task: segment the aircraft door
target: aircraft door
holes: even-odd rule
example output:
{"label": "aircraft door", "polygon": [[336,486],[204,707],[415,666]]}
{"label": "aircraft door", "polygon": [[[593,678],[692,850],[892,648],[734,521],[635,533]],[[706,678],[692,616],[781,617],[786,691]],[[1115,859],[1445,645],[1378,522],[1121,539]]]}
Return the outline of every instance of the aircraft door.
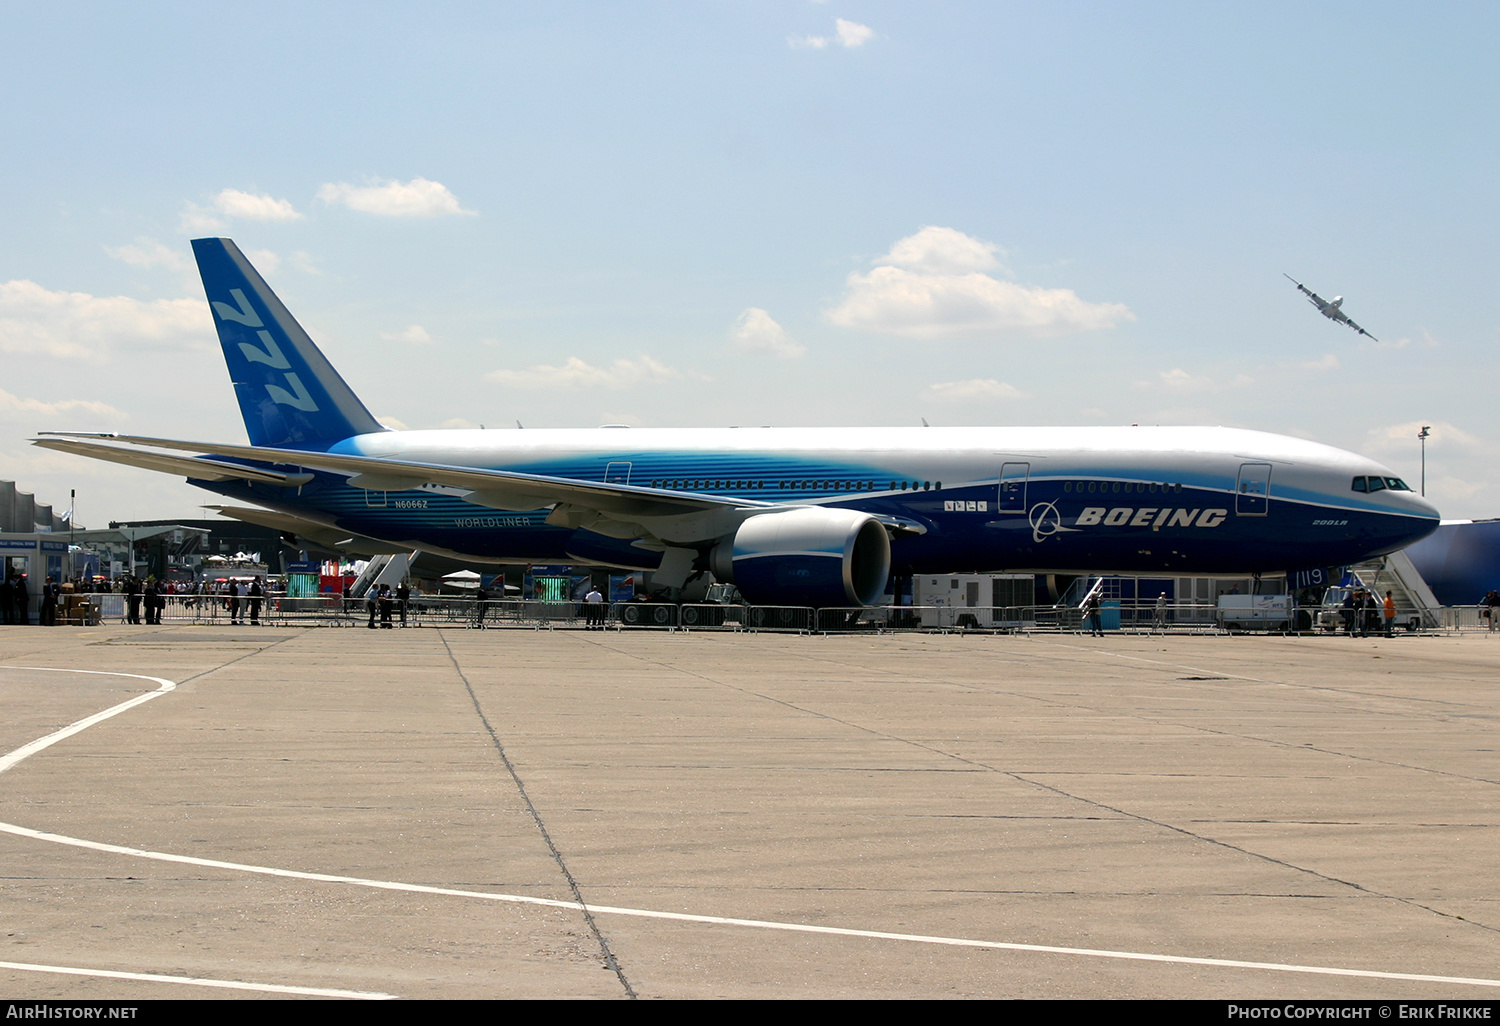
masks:
{"label": "aircraft door", "polygon": [[606,468],[605,483],[624,485],[628,484],[632,467],[632,463],[628,461],[614,461],[608,463]]}
{"label": "aircraft door", "polygon": [[1003,463],[1000,477],[997,506],[998,511],[1002,513],[1025,513],[1027,509],[1026,497],[1029,474],[1029,462]]}
{"label": "aircraft door", "polygon": [[1236,500],[1236,514],[1242,516],[1266,516],[1268,511],[1270,489],[1269,485],[1272,466],[1266,463],[1247,463],[1241,465],[1238,480]]}

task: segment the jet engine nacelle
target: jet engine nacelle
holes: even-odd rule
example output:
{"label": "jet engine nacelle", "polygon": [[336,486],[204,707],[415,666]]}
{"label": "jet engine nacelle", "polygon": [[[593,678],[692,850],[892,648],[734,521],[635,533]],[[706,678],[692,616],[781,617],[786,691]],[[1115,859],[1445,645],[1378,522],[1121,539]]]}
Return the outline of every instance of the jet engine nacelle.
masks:
{"label": "jet engine nacelle", "polygon": [[880,522],[866,513],[838,508],[804,507],[756,515],[743,522],[731,539],[720,542],[711,553],[710,566],[716,580],[733,582],[748,601],[756,604],[828,607],[869,605],[880,598],[892,567],[889,535]]}

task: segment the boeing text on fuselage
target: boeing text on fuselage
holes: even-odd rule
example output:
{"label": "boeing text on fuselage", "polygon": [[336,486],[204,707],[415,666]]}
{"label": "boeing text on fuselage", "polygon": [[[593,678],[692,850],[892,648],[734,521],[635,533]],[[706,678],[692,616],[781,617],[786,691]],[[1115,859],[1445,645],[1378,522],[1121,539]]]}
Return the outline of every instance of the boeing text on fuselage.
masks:
{"label": "boeing text on fuselage", "polygon": [[492,563],[565,562],[651,571],[654,585],[674,595],[693,581],[732,581],[752,603],[828,606],[876,602],[892,575],[1002,571],[1194,574],[1286,571],[1347,563],[1396,550],[1435,529],[1437,512],[1385,467],[1353,453],[1286,436],[1228,428],[1135,427],[1115,428],[612,429],[391,431],[380,426],[232,241],[202,238],[193,246],[250,444],[205,443],[139,436],[51,433],[34,444],[173,474],[234,501],[222,511],[321,543],[370,552],[419,549]]}

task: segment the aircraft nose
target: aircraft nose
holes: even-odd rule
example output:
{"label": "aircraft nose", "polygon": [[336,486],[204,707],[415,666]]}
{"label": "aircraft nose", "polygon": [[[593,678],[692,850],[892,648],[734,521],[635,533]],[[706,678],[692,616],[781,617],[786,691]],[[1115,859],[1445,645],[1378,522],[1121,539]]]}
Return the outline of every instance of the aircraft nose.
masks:
{"label": "aircraft nose", "polygon": [[1412,494],[1403,497],[1406,509],[1402,511],[1402,515],[1390,518],[1390,528],[1393,534],[1397,534],[1403,539],[1402,544],[1410,544],[1432,533],[1440,523],[1440,513],[1433,504],[1420,495]]}

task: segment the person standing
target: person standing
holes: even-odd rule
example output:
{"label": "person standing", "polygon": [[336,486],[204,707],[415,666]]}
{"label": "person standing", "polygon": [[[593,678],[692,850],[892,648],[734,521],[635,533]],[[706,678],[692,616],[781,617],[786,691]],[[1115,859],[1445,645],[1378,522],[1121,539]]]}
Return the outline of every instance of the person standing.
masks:
{"label": "person standing", "polygon": [[55,616],[58,587],[54,580],[51,576],[46,576],[40,597],[39,612],[39,626],[54,626],[56,621]]}
{"label": "person standing", "polygon": [[249,616],[251,625],[260,626],[259,618],[263,597],[263,592],[259,579],[254,579],[250,585],[248,591]]}
{"label": "person standing", "polygon": [[475,628],[484,629],[484,624],[488,600],[489,596],[481,581],[476,593],[476,611]]}
{"label": "person standing", "polygon": [[366,605],[368,616],[367,628],[371,629],[376,629],[376,619],[378,608],[379,590],[373,583],[368,589],[366,593]]}
{"label": "person standing", "polygon": [[382,584],[379,589],[378,602],[380,614],[380,629],[392,629],[393,595],[389,584]]}
{"label": "person standing", "polygon": [[159,624],[157,602],[159,590],[155,577],[151,577],[146,580],[144,591],[145,621],[147,625]]}
{"label": "person standing", "polygon": [[1168,607],[1168,601],[1165,592],[1161,592],[1156,600],[1153,625],[1155,629],[1165,630]]}
{"label": "person standing", "polygon": [[1087,617],[1091,625],[1093,636],[1103,637],[1102,624],[1102,605],[1097,590],[1089,595],[1086,603]]}
{"label": "person standing", "polygon": [[140,585],[138,580],[132,576],[125,578],[125,589],[127,601],[127,623],[135,625],[141,625],[140,613],[141,603]]}
{"label": "person standing", "polygon": [[0,623],[11,625],[15,622],[14,607],[14,585],[10,574],[7,568],[0,583]]}
{"label": "person standing", "polygon": [[1384,632],[1386,638],[1393,637],[1393,628],[1396,615],[1396,607],[1391,589],[1386,591],[1383,606]]}
{"label": "person standing", "polygon": [[604,629],[603,597],[596,586],[591,586],[584,599],[586,611],[586,629]]}
{"label": "person standing", "polygon": [[229,611],[232,625],[240,624],[240,591],[237,582],[231,579],[228,583],[226,605]]}
{"label": "person standing", "polygon": [[407,615],[411,592],[408,581],[404,578],[399,584],[395,592],[400,624],[403,628],[407,626]]}
{"label": "person standing", "polygon": [[29,625],[29,597],[27,585],[27,575],[23,573],[15,577],[13,585],[13,596],[14,608],[17,622],[21,625]]}

